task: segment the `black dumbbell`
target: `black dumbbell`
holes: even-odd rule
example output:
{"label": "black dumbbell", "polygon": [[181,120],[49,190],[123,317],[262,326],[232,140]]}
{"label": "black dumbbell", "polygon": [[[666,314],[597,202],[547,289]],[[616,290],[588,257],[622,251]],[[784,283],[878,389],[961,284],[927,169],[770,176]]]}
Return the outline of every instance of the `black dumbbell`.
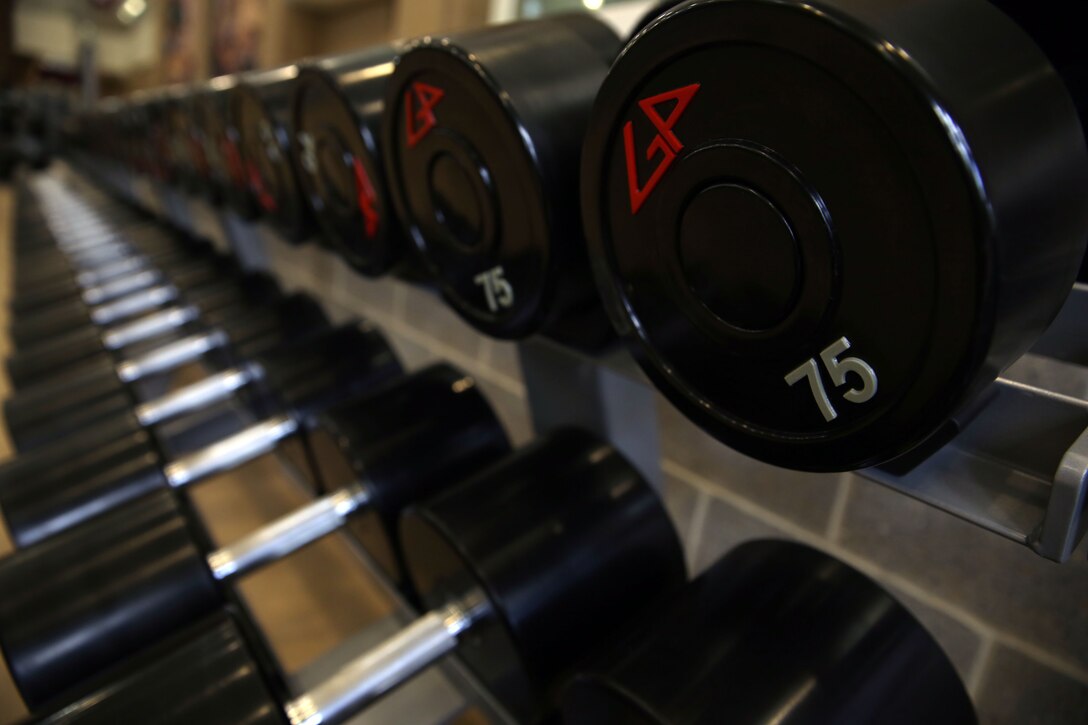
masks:
{"label": "black dumbbell", "polygon": [[549,17],[447,36],[430,36],[409,44],[398,60],[385,97],[383,147],[389,186],[400,219],[448,302],[466,321],[491,336],[518,339],[542,331],[582,346],[597,347],[610,337],[588,266],[577,207],[578,169],[581,145],[594,96],[621,44],[612,29],[589,14]]}
{"label": "black dumbbell", "polygon": [[152,265],[164,266],[176,259],[184,259],[186,243],[158,226],[142,221],[125,224],[112,222],[108,225],[97,222],[74,233],[68,253],[60,247],[38,249],[16,256],[12,308],[20,313],[65,297],[75,297],[89,287],[101,284]]}
{"label": "black dumbbell", "polygon": [[[284,406],[276,386],[298,387],[294,377],[308,366],[321,366],[312,356],[329,347],[321,345],[320,332],[328,322],[313,302],[304,298],[287,299],[275,316],[250,322],[252,328],[218,353],[203,358],[219,371],[202,380],[138,404],[139,395],[119,385],[104,392],[95,386],[112,371],[89,368],[84,375],[75,376],[74,396],[83,401],[66,405],[49,397],[50,393],[74,395],[66,386],[38,388],[13,410],[10,398],[6,403],[10,432],[17,441],[38,444],[0,466],[0,500],[10,488],[25,508],[35,509],[34,486],[61,498],[66,487],[85,490],[76,519],[94,514],[94,490],[110,490],[110,479],[138,476],[151,448],[161,460],[201,447],[210,439],[199,431],[210,421],[217,423],[207,432],[219,436],[240,426],[236,414],[232,423],[224,420],[224,401],[240,404],[248,416],[263,418],[279,413]],[[305,437],[295,437],[277,448],[318,492],[325,490]],[[41,536],[41,531],[30,534],[30,542]]]}
{"label": "black dumbbell", "polygon": [[[327,327],[328,320],[316,302],[303,295],[295,295],[279,302],[254,305],[252,309],[227,321],[227,326],[196,333],[157,349],[139,359],[118,363],[108,356],[92,359],[77,369],[67,371],[62,379],[24,388],[3,401],[3,411],[12,445],[23,455],[32,449],[50,446],[48,456],[54,452],[54,445],[72,436],[98,442],[104,431],[113,429],[109,422],[118,417],[126,420],[126,426],[151,427],[228,398],[236,389],[250,385],[261,376],[260,367],[251,365],[252,357],[284,348]],[[136,384],[150,376],[170,372],[196,359],[217,371],[202,380],[173,391],[157,399],[143,400]]]}
{"label": "black dumbbell", "polygon": [[[455,650],[518,722],[538,722],[550,712],[556,686],[579,660],[597,654],[630,623],[646,615],[683,584],[685,573],[679,541],[654,491],[614,449],[585,432],[557,431],[403,515],[399,535],[410,576],[431,611],[384,644],[351,661],[325,682],[280,706],[284,694],[249,652],[257,648],[235,628],[218,619],[203,628],[202,645],[181,658],[171,649],[133,663],[107,685],[41,717],[61,723],[78,711],[86,723],[140,717],[143,702],[157,702],[156,717],[165,723],[199,714],[201,722],[224,723],[243,712],[256,714],[255,722],[338,724],[442,656]],[[224,681],[223,658],[233,658],[235,679]],[[232,687],[251,695],[238,699]]]}
{"label": "black dumbbell", "polygon": [[564,689],[562,713],[565,725],[617,723],[628,725],[692,725],[696,723],[727,722],[743,725],[774,722],[808,725],[839,723],[966,725],[977,721],[969,695],[948,658],[924,627],[880,586],[842,562],[812,548],[792,542],[763,540],[743,544],[715,563],[668,604],[648,614],[634,630],[616,642],[610,655],[583,671]]}
{"label": "black dumbbell", "polygon": [[297,172],[291,156],[291,99],[299,66],[289,65],[267,71],[245,74],[231,93],[232,114],[238,131],[239,147],[251,192],[264,215],[271,219],[289,241],[302,242],[312,233],[313,222],[308,206],[302,198]]}
{"label": "black dumbbell", "polygon": [[232,181],[226,163],[223,144],[225,122],[223,118],[225,111],[221,79],[212,79],[194,87],[186,102],[189,118],[189,128],[194,150],[196,174],[198,181],[197,192],[203,195],[206,200],[216,205],[225,199]]}
{"label": "black dumbbell", "polygon": [[221,190],[222,197],[233,211],[245,219],[255,219],[260,212],[250,191],[247,171],[241,149],[241,142],[233,100],[239,77],[235,75],[215,77],[209,81],[205,90],[198,92],[198,106],[203,109],[198,115],[201,125],[212,177]]}
{"label": "black dumbbell", "polygon": [[124,357],[134,357],[133,346],[161,344],[164,337],[185,334],[195,325],[212,323],[245,314],[248,306],[268,291],[269,279],[262,275],[249,275],[214,280],[187,291],[183,299],[129,321],[103,329],[88,326],[21,349],[6,360],[7,370],[13,387],[19,389],[64,374],[73,367],[94,357],[126,351]]}
{"label": "black dumbbell", "polygon": [[350,324],[317,335],[309,344],[297,346],[298,352],[274,368],[265,369],[261,381],[262,392],[268,399],[266,418],[204,448],[175,458],[168,457],[148,431],[140,430],[107,445],[97,447],[90,455],[66,461],[30,477],[8,480],[0,491],[0,510],[6,521],[11,540],[20,548],[33,544],[156,490],[183,488],[235,467],[275,449],[282,440],[301,438],[314,427],[316,415],[346,397],[372,390],[400,374],[400,366],[381,334]]}
{"label": "black dumbbell", "polygon": [[[628,46],[600,90],[586,142],[582,178],[582,206],[599,284],[616,328],[628,338],[647,373],[675,405],[709,432],[745,453],[779,465],[810,470],[843,470],[886,462],[917,447],[920,455],[952,436],[982,390],[1035,341],[1067,298],[1088,237],[1088,153],[1071,88],[1026,31],[986,0],[918,5],[904,0],[831,1],[820,6],[789,2],[686,2],[659,17]],[[1084,58],[1079,41],[1069,50]],[[1000,3],[1025,10],[1030,3]]]}
{"label": "black dumbbell", "polygon": [[203,181],[198,172],[198,165],[203,149],[202,145],[198,147],[192,132],[193,128],[189,105],[191,98],[191,91],[188,86],[179,84],[165,87],[162,91],[166,97],[164,105],[164,125],[167,136],[167,146],[169,150],[170,184],[179,191],[190,193],[198,192]]}
{"label": "black dumbbell", "polygon": [[[86,328],[108,328],[178,302],[188,291],[218,282],[237,272],[237,266],[233,259],[213,255],[194,259],[184,264],[173,265],[163,273],[148,270],[104,286],[106,295],[116,292],[119,287],[128,287],[135,283],[138,288],[89,307],[82,297],[53,303],[16,317],[9,326],[9,335],[17,350],[30,349],[37,345]],[[100,285],[91,292],[98,293],[104,290]]]}
{"label": "black dumbbell", "polygon": [[[352,518],[364,544],[378,550],[390,576],[403,580],[396,550],[395,523],[404,507],[450,486],[506,455],[510,447],[500,424],[470,377],[446,365],[436,365],[402,379],[369,396],[338,406],[321,417],[331,436],[340,437],[337,458],[352,470],[357,480],[228,546],[214,549],[189,513],[169,491],[161,491],[0,561],[0,588],[21,593],[0,605],[0,641],[18,688],[32,707],[189,625],[225,604],[223,585],[295,551],[342,527]],[[155,605],[169,599],[170,606]]]}
{"label": "black dumbbell", "polygon": [[[52,301],[80,296],[88,288],[152,266],[151,259],[161,266],[176,259],[184,259],[184,244],[179,237],[144,219],[119,218],[113,210],[63,209],[52,208],[43,216],[49,221],[37,236],[47,240],[15,255],[15,297],[12,303],[13,309],[21,313]],[[96,304],[104,300],[95,299],[88,302]]]}
{"label": "black dumbbell", "polygon": [[148,315],[105,332],[90,327],[17,353],[8,362],[20,393],[57,386],[63,389],[65,379],[78,384],[90,369],[107,370],[115,374],[110,382],[115,386],[172,370],[191,362],[210,351],[219,349],[234,336],[239,339],[263,332],[259,320],[266,319],[280,301],[279,289],[272,278],[263,274],[248,274],[236,279],[232,289],[219,285],[199,290],[189,301],[202,304],[200,308],[190,303]]}
{"label": "black dumbbell", "polygon": [[379,145],[383,133],[382,116],[387,82],[393,71],[396,47],[378,46],[361,51],[328,58],[301,67],[292,100],[293,152],[302,192],[328,243],[355,268],[367,276],[379,276],[388,272],[402,260],[405,251],[403,233],[384,188],[385,172]]}

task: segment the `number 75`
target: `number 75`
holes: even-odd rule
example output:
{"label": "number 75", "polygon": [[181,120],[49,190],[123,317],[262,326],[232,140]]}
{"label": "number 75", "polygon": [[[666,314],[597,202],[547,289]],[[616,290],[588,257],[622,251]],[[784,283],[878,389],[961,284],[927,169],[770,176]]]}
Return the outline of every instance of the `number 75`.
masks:
{"label": "number 75", "polygon": [[[875,371],[868,363],[857,357],[850,357],[839,360],[839,356],[851,347],[850,341],[845,337],[841,337],[826,347],[820,354],[820,358],[836,388],[846,384],[846,374],[853,371],[861,380],[861,387],[848,389],[843,395],[843,399],[856,404],[865,403],[873,398],[877,391],[878,381]],[[806,377],[815,402],[827,422],[834,420],[838,415],[826,392],[816,358],[810,358],[785,376],[786,383],[792,386]]]}

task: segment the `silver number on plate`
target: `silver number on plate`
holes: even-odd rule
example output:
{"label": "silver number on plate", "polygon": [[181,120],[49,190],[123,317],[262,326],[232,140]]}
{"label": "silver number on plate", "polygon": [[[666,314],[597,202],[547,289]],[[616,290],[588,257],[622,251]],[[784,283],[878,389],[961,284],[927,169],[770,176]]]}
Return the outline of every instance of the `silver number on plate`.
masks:
{"label": "silver number on plate", "polygon": [[504,268],[500,265],[480,273],[474,277],[474,282],[483,288],[484,293],[489,310],[493,313],[503,308],[510,308],[514,302],[514,292],[510,283],[505,277]]}
{"label": "silver number on plate", "polygon": [[[877,374],[869,364],[860,358],[856,357],[838,358],[852,346],[847,337],[840,337],[822,350],[819,358],[835,386],[840,387],[847,384],[847,373],[852,372],[860,379],[861,386],[848,389],[843,395],[843,399],[856,404],[865,403],[873,398],[878,388]],[[786,383],[791,386],[806,378],[815,402],[821,413],[827,422],[834,420],[838,415],[826,391],[816,358],[810,358],[785,376]]]}
{"label": "silver number on plate", "polygon": [[314,139],[312,135],[306,132],[303,132],[296,135],[301,148],[301,163],[304,169],[311,175],[316,175],[317,171],[316,149]]}

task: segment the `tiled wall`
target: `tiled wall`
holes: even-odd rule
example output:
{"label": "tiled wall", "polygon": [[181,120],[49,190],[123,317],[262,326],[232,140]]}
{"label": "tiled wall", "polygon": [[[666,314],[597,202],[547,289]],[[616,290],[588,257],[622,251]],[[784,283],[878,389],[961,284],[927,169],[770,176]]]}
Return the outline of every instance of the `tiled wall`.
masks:
{"label": "tiled wall", "polygon": [[[1088,563],[1083,545],[1068,564],[1053,564],[1018,546],[857,476],[803,474],[773,467],[743,457],[713,440],[659,399],[666,501],[685,542],[692,571],[699,572],[732,546],[750,538],[774,536],[800,540],[833,554],[880,580],[907,604],[943,644],[973,694],[984,724],[1088,724]],[[293,248],[269,239],[264,246],[269,264],[287,284],[320,294],[334,315],[368,317],[383,328],[409,367],[444,358],[464,368],[478,379],[517,443],[532,436],[516,346],[479,336],[431,294],[396,281],[371,281],[354,274],[340,260],[312,246]]]}

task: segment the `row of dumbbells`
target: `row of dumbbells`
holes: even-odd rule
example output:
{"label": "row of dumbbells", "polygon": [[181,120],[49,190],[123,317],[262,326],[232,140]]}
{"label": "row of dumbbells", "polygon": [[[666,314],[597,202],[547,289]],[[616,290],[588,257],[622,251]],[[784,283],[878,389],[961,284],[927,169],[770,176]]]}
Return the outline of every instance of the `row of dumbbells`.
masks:
{"label": "row of dumbbells", "polygon": [[603,343],[614,330],[627,339],[651,379],[679,409],[728,445],[777,465],[809,470],[848,470],[928,453],[951,437],[976,412],[982,392],[1042,334],[1068,296],[1088,241],[1088,158],[1084,130],[1086,51],[1075,28],[1042,4],[1023,0],[781,2],[675,2],[648,17],[626,41],[592,15],[551,17],[383,47],[114,101],[83,119],[82,146],[107,177],[147,174],[166,184],[210,191],[245,214],[261,214],[293,239],[307,237],[316,223],[324,240],[366,275],[425,273],[464,320],[488,335],[514,339],[541,332],[584,347]]}
{"label": "row of dumbbells", "polygon": [[[680,541],[655,491],[610,444],[583,430],[559,429],[516,451],[472,378],[444,363],[406,373],[378,331],[357,322],[334,326],[306,298],[283,296],[265,281],[254,298],[252,276],[234,271],[182,290],[162,307],[189,305],[206,285],[235,290],[229,303],[203,305],[189,322],[131,345],[100,348],[99,357],[72,361],[21,384],[10,406],[48,400],[55,410],[36,427],[60,426],[0,469],[0,507],[20,549],[0,562],[0,647],[36,722],[341,723],[436,660],[455,651],[518,722],[622,723],[789,722],[974,722],[970,701],[945,654],[912,616],[876,584],[839,561],[799,544],[759,540],[733,550],[693,582],[687,582]],[[353,658],[305,694],[289,693],[258,628],[237,604],[231,582],[336,530],[348,530],[424,615],[385,642]],[[170,276],[186,265],[173,257],[160,267],[147,256],[153,228],[110,201],[42,179],[20,201],[16,303],[69,280],[72,300],[107,283],[95,276],[129,256]],[[317,495],[313,502],[227,546],[216,547],[186,497],[187,488],[291,441],[299,446]],[[126,371],[151,359],[169,359],[154,375],[177,369],[176,343],[212,333],[221,341],[187,357],[209,369],[207,377],[152,399]],[[228,399],[259,422],[180,453],[165,429]],[[162,313],[159,308],[116,320],[83,320],[98,338]],[[125,403],[86,415],[90,379]],[[126,245],[124,253],[86,256],[101,245]],[[72,303],[59,297],[36,308],[42,315]],[[170,244],[188,260],[194,241],[173,239]],[[44,274],[49,258],[59,262],[54,274]]]}
{"label": "row of dumbbells", "polygon": [[58,154],[62,140],[62,124],[70,117],[73,105],[71,95],[58,88],[20,90],[6,89],[0,90],[0,180],[7,180],[17,168],[24,165],[38,169],[47,167],[54,156]]}

